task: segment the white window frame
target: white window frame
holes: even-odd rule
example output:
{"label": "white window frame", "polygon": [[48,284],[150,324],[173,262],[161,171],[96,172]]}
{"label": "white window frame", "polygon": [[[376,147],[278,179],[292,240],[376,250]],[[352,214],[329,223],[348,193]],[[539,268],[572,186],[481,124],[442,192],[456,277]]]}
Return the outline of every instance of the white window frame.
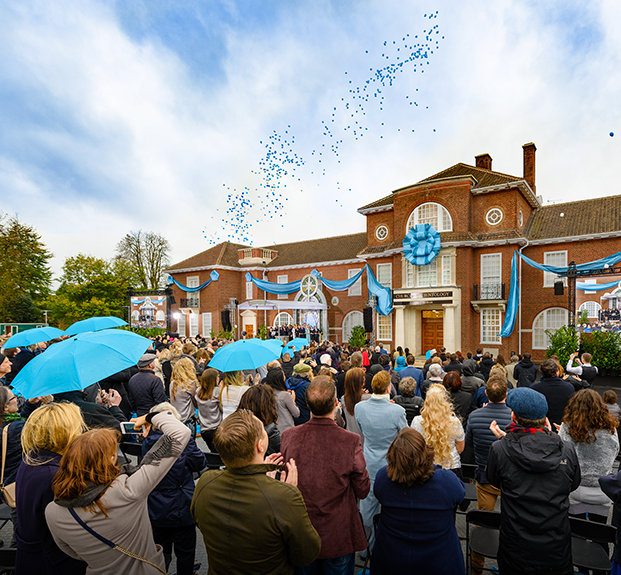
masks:
{"label": "white window frame", "polygon": [[246,284],[246,300],[252,300],[253,298],[253,282],[251,281],[247,281]]}
{"label": "white window frame", "polygon": [[[500,339],[499,335],[502,328],[502,323],[503,321],[501,308],[482,308],[480,315],[480,343],[485,344],[500,344]],[[489,317],[493,311],[496,319],[494,319],[495,325],[491,322]],[[495,336],[493,335],[494,327],[498,329]]]}
{"label": "white window frame", "polygon": [[363,313],[358,310],[351,310],[344,318],[342,324],[342,342],[344,343],[348,342],[352,331],[355,326],[359,325],[364,327],[364,320]]}
{"label": "white window frame", "polygon": [[[421,266],[416,266],[416,287],[420,288],[429,287],[438,287],[438,275],[437,262],[438,258],[436,257],[428,264]],[[431,281],[431,283],[426,283],[421,281],[421,278],[429,278]]]}
{"label": "white window frame", "polygon": [[[557,267],[567,267],[568,254],[567,250],[557,250],[559,251],[548,252],[544,252],[543,257],[543,265],[551,265]],[[554,283],[561,277],[551,272],[543,271],[543,287],[554,287]],[[565,255],[564,256],[564,263],[559,264],[558,262],[549,262],[550,256],[557,256],[561,254]],[[563,284],[567,287],[567,277],[563,278]]]}
{"label": "white window frame", "polygon": [[[194,288],[200,286],[200,276],[196,275],[194,276],[186,276],[186,286],[189,288]],[[200,292],[187,292],[186,299],[195,299],[198,304],[195,306],[189,306],[187,307],[200,308]]]}
{"label": "white window frame", "polygon": [[201,314],[202,316],[202,323],[201,327],[202,327],[201,335],[205,338],[210,336],[212,329],[212,312],[205,312]]}
{"label": "white window frame", "polygon": [[378,313],[377,314],[376,328],[377,338],[378,341],[392,341],[392,312],[385,316]]}
{"label": "white window frame", "polygon": [[416,285],[416,279],[415,266],[411,263],[404,257],[402,259],[404,271],[403,286],[409,288],[414,288]]}
{"label": "white window frame", "polygon": [[452,257],[449,253],[441,256],[441,270],[442,278],[441,285],[446,286],[452,285]]}
{"label": "white window frame", "polygon": [[[502,253],[488,253],[480,255],[480,285],[493,285],[502,283]],[[496,270],[497,273],[492,273],[484,274],[485,266],[484,262],[492,262],[497,259]]]}
{"label": "white window frame", "polygon": [[[405,234],[414,226],[421,223],[431,223],[437,232],[448,232],[453,230],[453,225],[452,218],[449,211],[441,204],[434,202],[425,202],[415,208],[408,218]],[[436,209],[436,216],[430,216],[424,213],[426,211]],[[431,220],[435,217],[435,224]]]}
{"label": "white window frame", "polygon": [[[559,326],[552,326],[548,320],[549,312],[553,310],[561,310],[565,312],[565,320],[563,325],[568,325],[569,313],[567,309],[562,307],[551,307],[543,310],[537,315],[533,321],[532,328],[532,349],[545,350],[549,345],[549,338],[545,332],[547,330],[554,328],[558,329]],[[542,324],[541,328],[537,324],[540,320]]]}
{"label": "white window frame", "polygon": [[[278,327],[282,325],[294,325],[293,316],[287,312],[279,312],[274,319],[274,326]],[[279,318],[281,318],[281,316],[286,316],[287,320],[286,324],[282,322]]]}
{"label": "white window frame", "polygon": [[180,313],[177,320],[177,330],[179,334],[180,337],[186,337],[186,331],[187,327],[186,314]]}
{"label": "white window frame", "polygon": [[[278,275],[277,278],[277,283],[280,284],[284,284],[288,283],[288,275],[284,274],[286,275]],[[277,294],[277,299],[287,300],[289,294]]]}
{"label": "white window frame", "polygon": [[[581,314],[583,309],[587,309],[589,319],[597,319],[599,316],[599,311],[603,310],[600,303],[596,301],[592,300],[587,300],[580,305],[578,312]],[[591,315],[588,309],[590,306],[592,309],[596,308],[595,315]]]}
{"label": "white window frame", "polygon": [[[362,296],[362,275],[360,277],[348,290],[347,295],[350,296]],[[348,279],[353,277],[362,270],[359,268],[355,268],[353,269],[348,269],[347,272]]]}
{"label": "white window frame", "polygon": [[389,263],[378,263],[376,266],[376,278],[379,283],[383,286],[392,289],[392,263],[388,262]]}

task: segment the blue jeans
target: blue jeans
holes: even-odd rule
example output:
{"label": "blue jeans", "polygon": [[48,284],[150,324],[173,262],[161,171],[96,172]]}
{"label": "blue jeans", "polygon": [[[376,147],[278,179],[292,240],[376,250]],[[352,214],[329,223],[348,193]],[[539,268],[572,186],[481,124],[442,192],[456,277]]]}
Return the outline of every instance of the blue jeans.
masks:
{"label": "blue jeans", "polygon": [[355,567],[355,553],[331,559],[318,559],[309,565],[297,569],[297,575],[353,575]]}

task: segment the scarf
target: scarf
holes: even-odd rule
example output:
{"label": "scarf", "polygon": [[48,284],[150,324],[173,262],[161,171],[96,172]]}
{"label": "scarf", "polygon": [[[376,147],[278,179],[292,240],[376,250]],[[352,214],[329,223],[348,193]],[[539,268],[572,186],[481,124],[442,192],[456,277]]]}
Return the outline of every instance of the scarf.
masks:
{"label": "scarf", "polygon": [[546,433],[546,434],[550,433],[550,430],[543,428],[528,428],[521,426],[514,422],[511,422],[506,428],[507,432],[524,433],[536,434],[537,433]]}
{"label": "scarf", "polygon": [[6,413],[5,411],[3,418],[4,423],[7,424],[17,421],[24,421],[26,420],[22,417],[21,417],[19,413],[15,412],[16,413]]}

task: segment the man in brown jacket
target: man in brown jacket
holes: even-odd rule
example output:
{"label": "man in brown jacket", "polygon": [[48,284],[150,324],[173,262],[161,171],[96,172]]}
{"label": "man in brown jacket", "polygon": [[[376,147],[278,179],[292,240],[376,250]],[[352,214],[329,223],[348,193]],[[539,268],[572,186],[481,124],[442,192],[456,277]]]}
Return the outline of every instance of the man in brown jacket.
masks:
{"label": "man in brown jacket", "polygon": [[[319,554],[321,542],[309,519],[301,494],[297,487],[297,472],[295,461],[291,460],[286,464],[281,482],[265,474],[276,470],[276,465],[264,462],[268,439],[262,423],[248,410],[239,410],[225,418],[215,435],[214,443],[226,466],[225,470],[211,470],[203,474],[197,484],[191,506],[191,512],[203,536],[208,557],[209,575],[294,575],[294,568],[310,564]],[[277,460],[273,455],[267,461]]]}
{"label": "man in brown jacket", "polygon": [[357,499],[364,499],[369,492],[370,483],[359,435],[347,431],[337,426],[334,420],[335,410],[338,404],[334,385],[325,375],[313,379],[306,391],[306,400],[311,412],[310,422],[287,430],[282,435],[281,451],[285,459],[294,458],[299,471],[298,486],[304,498],[311,522],[321,537],[321,551],[317,560],[307,567],[297,571],[303,575],[324,573],[350,575],[354,573],[355,552],[366,549],[367,542],[357,506]]}

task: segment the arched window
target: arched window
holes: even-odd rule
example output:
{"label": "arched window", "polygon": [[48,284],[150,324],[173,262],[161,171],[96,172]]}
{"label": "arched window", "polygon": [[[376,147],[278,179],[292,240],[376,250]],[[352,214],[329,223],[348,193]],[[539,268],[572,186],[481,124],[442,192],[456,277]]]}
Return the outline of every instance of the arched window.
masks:
{"label": "arched window", "polygon": [[343,321],[342,327],[343,329],[343,343],[348,342],[352,331],[355,326],[364,326],[363,317],[363,313],[359,311],[352,311],[346,315]]}
{"label": "arched window", "polygon": [[544,332],[549,331],[554,331],[568,324],[568,311],[564,308],[548,308],[537,315],[533,322],[532,333],[532,345],[533,349],[547,349],[550,343],[549,336]]}
{"label": "arched window", "polygon": [[420,205],[414,209],[407,222],[406,233],[413,227],[418,224],[422,224],[429,223],[439,232],[453,231],[452,219],[447,209],[441,205],[433,202],[429,202]]}
{"label": "arched window", "polygon": [[600,303],[593,301],[587,301],[580,305],[579,311],[580,313],[584,310],[586,310],[589,318],[593,318],[597,319],[599,315],[599,311],[602,309]]}
{"label": "arched window", "polygon": [[293,318],[289,313],[285,312],[280,312],[276,317],[274,321],[274,326],[291,325],[293,325]]}

